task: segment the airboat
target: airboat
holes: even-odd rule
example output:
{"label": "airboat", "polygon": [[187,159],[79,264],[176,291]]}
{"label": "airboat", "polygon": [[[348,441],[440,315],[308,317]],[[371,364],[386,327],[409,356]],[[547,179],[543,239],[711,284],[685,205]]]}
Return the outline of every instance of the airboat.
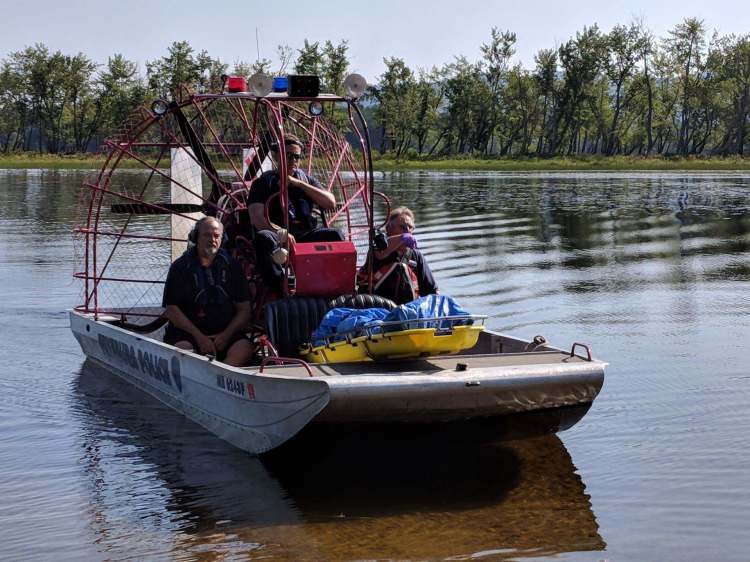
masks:
{"label": "airboat", "polygon": [[[157,100],[136,110],[118,132],[104,142],[104,165],[82,183],[77,231],[78,266],[74,275],[81,283],[81,303],[70,311],[70,326],[85,355],[231,444],[252,454],[262,454],[308,436],[321,435],[330,442],[342,434],[357,438],[411,435],[419,439],[490,440],[553,433],[571,427],[583,417],[602,388],[606,363],[593,358],[589,346],[575,342],[566,350],[554,347],[540,337],[531,342],[483,328],[481,316],[401,326],[400,335],[420,332],[412,348],[395,353],[383,352],[394,333],[367,330],[311,348],[310,335],[333,307],[396,307],[392,302],[372,294],[372,271],[365,287],[357,291],[355,278],[391,206],[387,195],[376,192],[367,122],[357,101],[367,87],[362,76],[352,75],[343,83],[347,95],[321,94],[317,76],[292,76],[274,80],[257,74],[249,79],[228,76],[220,93],[180,91],[173,100]],[[227,235],[226,247],[242,265],[251,294],[253,322],[246,327],[247,337],[258,343],[259,353],[252,365],[237,367],[165,344],[162,293],[169,265],[186,250],[188,234],[195,222],[208,214],[222,221]],[[289,132],[302,140],[305,148],[299,165],[336,195],[336,208],[319,213],[322,223],[344,231],[347,240],[339,243],[289,243],[282,290],[266,288],[257,270],[247,200],[256,180],[271,167],[270,152]],[[283,210],[287,204],[286,182],[282,179],[278,196]],[[279,162],[281,178],[286,178],[285,162]],[[462,345],[441,345],[459,338]]]}

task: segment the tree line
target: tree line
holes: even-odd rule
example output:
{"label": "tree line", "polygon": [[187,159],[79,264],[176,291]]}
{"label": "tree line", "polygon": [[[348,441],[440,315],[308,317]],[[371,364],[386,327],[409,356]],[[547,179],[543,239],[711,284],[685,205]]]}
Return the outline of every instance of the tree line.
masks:
{"label": "tree line", "polygon": [[[514,62],[516,33],[493,27],[476,62],[459,55],[452,61],[430,69],[411,69],[401,57],[384,58],[385,70],[363,99],[379,151],[397,157],[497,156],[638,155],[745,155],[750,123],[750,35],[709,35],[703,21],[688,17],[659,39],[639,22],[615,26],[606,33],[594,25],[586,27],[558,47],[541,49],[535,55],[533,69]],[[184,83],[197,90],[219,91],[226,73],[248,75],[260,71],[272,74],[300,73],[320,75],[324,91],[340,93],[349,67],[347,42],[305,42],[301,48],[278,46],[277,69],[266,59],[229,65],[193,49],[188,42],[174,42],[162,58],[146,63],[145,77],[134,63],[117,54],[100,66],[81,53],[72,56],[50,51],[40,44],[9,54],[0,64],[0,151],[34,151],[55,153],[89,151],[123,122],[134,107],[157,97],[175,97]]]}

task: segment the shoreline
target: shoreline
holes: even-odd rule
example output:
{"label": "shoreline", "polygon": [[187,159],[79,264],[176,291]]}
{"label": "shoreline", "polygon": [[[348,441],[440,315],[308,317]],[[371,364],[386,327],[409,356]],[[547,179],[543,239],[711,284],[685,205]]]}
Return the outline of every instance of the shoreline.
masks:
{"label": "shoreline", "polygon": [[[627,157],[617,156],[609,157],[597,156],[559,157],[546,159],[532,158],[479,158],[425,159],[397,160],[390,158],[376,156],[373,160],[374,171],[395,172],[418,171],[496,171],[519,172],[570,171],[750,171],[750,158],[733,157],[689,158],[656,157]],[[12,155],[0,155],[0,169],[100,169],[104,162],[104,157],[73,155],[67,156],[14,154]],[[129,168],[138,168],[142,165],[136,162],[129,163],[125,161],[120,165]]]}

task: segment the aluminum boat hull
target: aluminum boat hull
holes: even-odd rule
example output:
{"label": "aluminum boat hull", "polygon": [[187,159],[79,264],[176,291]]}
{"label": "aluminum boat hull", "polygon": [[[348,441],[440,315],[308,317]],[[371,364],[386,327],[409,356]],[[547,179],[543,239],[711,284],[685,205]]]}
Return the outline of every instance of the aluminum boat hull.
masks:
{"label": "aluminum boat hull", "polygon": [[309,426],[305,434],[377,428],[372,434],[410,428],[424,436],[467,427],[487,438],[517,436],[517,432],[508,434],[506,420],[528,418],[547,419],[540,432],[555,432],[573,425],[588,409],[603,385],[605,362],[587,359],[550,347],[531,353],[522,351],[527,342],[488,331],[469,354],[409,360],[340,364],[299,365],[238,368],[168,345],[157,339],[125,330],[92,315],[71,311],[70,326],[84,353],[89,357],[229,443],[252,454],[261,454],[280,446]]}

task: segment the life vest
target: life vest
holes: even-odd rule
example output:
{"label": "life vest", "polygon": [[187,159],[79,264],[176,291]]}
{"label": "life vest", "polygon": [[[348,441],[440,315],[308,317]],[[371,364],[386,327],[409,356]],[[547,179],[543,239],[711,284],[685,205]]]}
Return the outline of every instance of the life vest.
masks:
{"label": "life vest", "polygon": [[[393,300],[398,303],[411,302],[419,297],[419,283],[416,273],[417,263],[412,250],[408,249],[403,255],[392,261],[388,260],[377,269],[373,271],[373,292],[377,294]],[[364,270],[360,282],[367,283],[366,270]],[[393,282],[392,288],[388,285]]]}
{"label": "life vest", "polygon": [[195,253],[188,261],[188,274],[192,279],[195,295],[192,305],[194,317],[199,320],[211,316],[222,316],[231,319],[234,314],[234,305],[225,288],[229,280],[229,256],[225,250],[219,250],[210,267],[206,268],[201,266],[196,254],[196,250],[193,248],[187,251]]}

